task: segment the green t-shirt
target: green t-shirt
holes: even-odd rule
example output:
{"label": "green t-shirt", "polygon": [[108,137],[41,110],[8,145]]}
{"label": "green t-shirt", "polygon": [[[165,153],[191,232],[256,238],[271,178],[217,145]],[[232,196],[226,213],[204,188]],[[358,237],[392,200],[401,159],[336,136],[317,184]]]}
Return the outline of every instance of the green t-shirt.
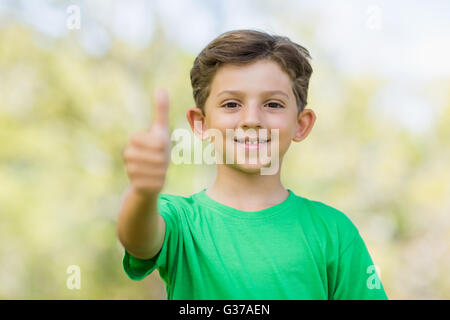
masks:
{"label": "green t-shirt", "polygon": [[157,204],[159,212],[166,222],[166,231],[163,245],[159,253],[151,259],[145,260],[134,257],[125,250],[123,266],[126,273],[132,280],[141,280],[157,268],[165,284],[168,299],[211,300],[240,299],[244,300],[341,299],[388,299],[364,242],[355,226],[345,214],[325,204],[296,195],[289,189],[289,197],[282,202],[269,208],[253,212],[241,211],[218,202],[209,197],[204,190],[187,197],[160,193]]}

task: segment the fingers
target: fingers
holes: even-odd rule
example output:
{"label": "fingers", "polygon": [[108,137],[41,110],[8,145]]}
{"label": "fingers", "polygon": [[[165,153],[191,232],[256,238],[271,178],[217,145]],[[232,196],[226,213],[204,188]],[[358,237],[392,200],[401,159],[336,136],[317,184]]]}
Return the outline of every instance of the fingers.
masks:
{"label": "fingers", "polygon": [[145,162],[152,163],[158,165],[163,165],[167,163],[167,160],[164,154],[159,152],[149,152],[148,150],[144,150],[135,148],[126,148],[123,153],[123,157],[126,162],[140,162],[147,163]]}
{"label": "fingers", "polygon": [[157,180],[164,179],[166,174],[166,169],[156,166],[150,166],[145,163],[131,162],[126,164],[126,170],[128,174],[133,180],[148,179],[153,179]]}
{"label": "fingers", "polygon": [[130,141],[130,145],[135,147],[159,151],[166,151],[168,145],[170,146],[170,141],[167,145],[167,141],[163,139],[155,139],[152,135],[152,134],[148,132],[143,132],[145,133],[138,133],[131,136]]}
{"label": "fingers", "polygon": [[165,152],[130,145],[123,151],[123,156],[125,164],[125,168],[131,183],[135,190],[145,195],[151,196],[152,195],[158,194],[163,187],[165,182],[165,178],[169,163]]}

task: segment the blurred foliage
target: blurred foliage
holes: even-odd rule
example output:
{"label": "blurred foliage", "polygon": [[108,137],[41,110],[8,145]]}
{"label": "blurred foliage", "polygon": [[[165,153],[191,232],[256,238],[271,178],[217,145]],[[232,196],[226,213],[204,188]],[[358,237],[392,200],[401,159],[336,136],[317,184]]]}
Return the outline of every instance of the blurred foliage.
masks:
{"label": "blurred foliage", "polygon": [[[23,26],[12,24],[0,29],[0,242],[0,299],[165,299],[164,287],[156,272],[140,283],[128,279],[122,268],[123,249],[116,236],[117,215],[128,181],[123,166],[121,152],[130,135],[149,126],[152,116],[152,94],[155,87],[167,87],[171,100],[171,128],[188,127],[184,111],[194,105],[188,74],[194,59],[158,32],[148,48],[138,50],[116,40],[112,42],[111,49],[105,56],[96,58],[86,54],[73,35],[51,41]],[[317,122],[308,139],[292,146],[284,161],[282,175],[284,184],[300,195],[324,202],[346,213],[358,227],[381,274],[388,296],[392,299],[441,299],[450,297],[450,186],[450,114],[449,79],[430,81],[424,91],[431,100],[436,90],[446,93],[439,105],[439,116],[431,129],[419,134],[403,128],[393,119],[380,112],[372,103],[372,98],[387,81],[370,75],[345,78],[324,61],[318,61],[312,79],[308,107],[316,110]],[[215,168],[199,165],[171,165],[164,192],[188,196],[213,182]],[[81,290],[68,290],[66,268],[77,264],[81,270]]]}

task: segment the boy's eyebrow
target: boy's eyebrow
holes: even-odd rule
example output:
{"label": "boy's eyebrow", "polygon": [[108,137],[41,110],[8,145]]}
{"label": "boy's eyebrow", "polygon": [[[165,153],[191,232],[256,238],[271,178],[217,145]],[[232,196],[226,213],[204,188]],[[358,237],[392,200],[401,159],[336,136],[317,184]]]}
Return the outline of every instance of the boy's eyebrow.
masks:
{"label": "boy's eyebrow", "polygon": [[[284,96],[288,99],[289,99],[289,97],[285,92],[278,90],[270,90],[268,91],[263,91],[262,93],[266,95],[280,94]],[[219,97],[219,96],[227,93],[239,95],[244,95],[244,92],[237,90],[225,90],[216,95]]]}

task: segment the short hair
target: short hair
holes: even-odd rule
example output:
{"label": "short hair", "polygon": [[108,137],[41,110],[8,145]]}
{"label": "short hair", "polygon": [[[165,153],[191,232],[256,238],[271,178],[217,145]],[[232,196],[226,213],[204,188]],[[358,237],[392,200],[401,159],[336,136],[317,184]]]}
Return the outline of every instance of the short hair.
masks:
{"label": "short hair", "polygon": [[300,45],[291,41],[288,37],[276,35],[271,35],[265,32],[247,29],[234,30],[223,33],[209,43],[198,55],[195,59],[190,74],[193,96],[197,107],[201,109],[204,115],[206,101],[210,93],[212,81],[217,70],[224,64],[243,65],[249,64],[259,60],[268,59],[277,63],[288,75],[292,82],[292,88],[296,98],[298,113],[304,110],[307,103],[307,93],[312,70],[309,60],[311,57],[307,49]]}

